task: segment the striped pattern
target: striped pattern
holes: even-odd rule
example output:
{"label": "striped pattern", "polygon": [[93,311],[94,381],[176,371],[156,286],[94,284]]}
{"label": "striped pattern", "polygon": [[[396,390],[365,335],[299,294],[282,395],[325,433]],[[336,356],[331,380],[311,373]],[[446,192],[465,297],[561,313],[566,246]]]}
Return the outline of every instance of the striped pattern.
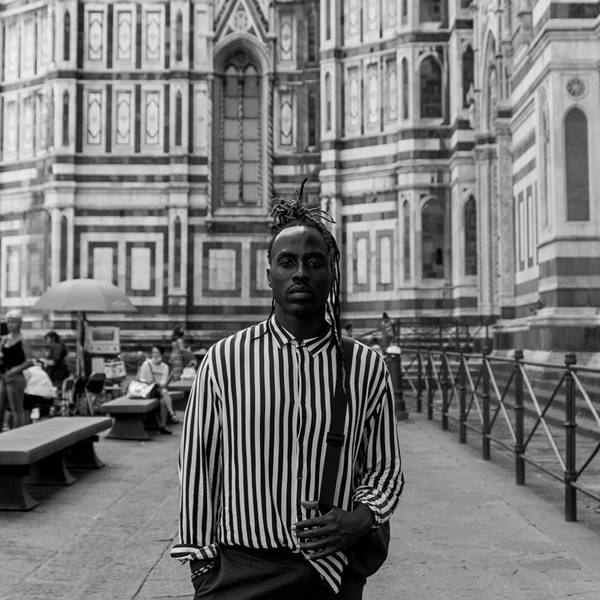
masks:
{"label": "striped pattern", "polygon": [[[337,362],[338,353],[331,331],[321,337],[298,342],[272,318],[222,340],[210,349],[198,372],[185,415],[180,455],[181,507],[179,542],[171,551],[172,556],[183,560],[214,558],[219,544],[236,545],[260,549],[286,548],[299,552],[299,547],[291,532],[291,524],[313,516],[301,507],[301,500],[317,500],[325,454],[325,438],[330,425],[332,400],[338,371]],[[386,522],[397,504],[403,481],[395,422],[392,383],[384,362],[376,352],[359,343],[355,343],[352,357],[347,357],[351,395],[346,417],[346,439],[343,447],[335,496],[337,506],[350,511],[354,502],[360,502],[372,509],[377,523]],[[337,591],[347,558],[343,552],[338,553],[312,563],[325,580]]]}

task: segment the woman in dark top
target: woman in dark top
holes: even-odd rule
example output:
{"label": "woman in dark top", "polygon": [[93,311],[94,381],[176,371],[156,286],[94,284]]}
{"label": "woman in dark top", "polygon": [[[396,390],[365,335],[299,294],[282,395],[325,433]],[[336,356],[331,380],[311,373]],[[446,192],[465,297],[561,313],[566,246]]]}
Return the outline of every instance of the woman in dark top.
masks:
{"label": "woman in dark top", "polygon": [[44,337],[47,347],[46,357],[41,359],[41,361],[54,386],[60,390],[62,386],[63,381],[70,375],[66,363],[67,349],[60,339],[59,335],[54,331],[49,331]]}
{"label": "woman in dark top", "polygon": [[6,316],[8,334],[0,340],[0,355],[2,359],[2,374],[0,378],[0,431],[3,427],[5,411],[8,405],[13,416],[12,423],[13,428],[19,427],[25,424],[24,399],[25,379],[22,372],[33,364],[29,345],[22,337],[21,333],[22,317],[18,311],[10,310]]}

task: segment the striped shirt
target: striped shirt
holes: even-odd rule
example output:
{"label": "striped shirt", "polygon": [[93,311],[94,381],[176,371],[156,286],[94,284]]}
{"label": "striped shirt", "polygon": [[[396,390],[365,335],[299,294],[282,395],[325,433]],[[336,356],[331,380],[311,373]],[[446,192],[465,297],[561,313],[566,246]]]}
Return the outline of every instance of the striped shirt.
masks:
{"label": "striped shirt", "polygon": [[[179,462],[181,490],[179,543],[172,548],[171,555],[184,561],[210,559],[216,556],[219,544],[236,545],[258,549],[285,548],[300,552],[299,543],[292,533],[292,524],[315,516],[301,506],[301,500],[316,500],[319,494],[336,380],[338,375],[338,352],[331,329],[323,336],[299,342],[272,318],[216,343],[209,351],[201,365],[192,388],[184,420]],[[375,351],[355,341],[352,356],[345,357],[349,378],[349,398],[346,416],[346,429],[334,499],[336,506],[349,511],[359,502],[372,509],[376,526],[388,520],[398,501],[403,482],[395,421],[392,382],[383,360]],[[340,551],[327,557],[310,562],[337,593],[347,557]]]}

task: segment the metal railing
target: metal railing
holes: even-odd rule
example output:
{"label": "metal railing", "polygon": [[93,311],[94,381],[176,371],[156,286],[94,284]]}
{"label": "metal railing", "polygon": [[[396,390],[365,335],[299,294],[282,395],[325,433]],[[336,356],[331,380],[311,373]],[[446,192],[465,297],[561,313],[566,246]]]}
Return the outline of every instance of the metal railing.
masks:
{"label": "metal railing", "polygon": [[481,441],[482,458],[490,461],[492,442],[514,455],[516,485],[524,485],[526,463],[564,484],[564,517],[568,521],[577,521],[577,491],[600,502],[600,404],[592,397],[600,392],[600,370],[576,366],[576,354],[567,354],[563,365],[526,361],[522,351],[516,350],[513,358],[494,357],[485,351],[481,354],[472,354],[403,347],[396,368],[400,377],[400,403],[411,400],[417,412],[422,412],[424,403],[429,421],[439,414],[443,430],[448,430],[450,422],[457,423],[460,443],[466,443],[469,431],[477,434]]}

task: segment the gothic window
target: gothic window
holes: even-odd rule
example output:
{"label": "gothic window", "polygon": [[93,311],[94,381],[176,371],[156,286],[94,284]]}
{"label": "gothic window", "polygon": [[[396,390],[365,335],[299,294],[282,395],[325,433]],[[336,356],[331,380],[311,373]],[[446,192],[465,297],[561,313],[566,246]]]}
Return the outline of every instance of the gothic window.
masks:
{"label": "gothic window", "polygon": [[409,79],[408,62],[405,56],[402,60],[402,103],[403,119],[409,119]]}
{"label": "gothic window", "polygon": [[224,74],[221,79],[222,92],[221,97],[221,112],[223,119],[223,133],[216,132],[222,160],[222,199],[225,204],[257,204],[259,200],[260,118],[260,96],[261,85],[260,76],[255,65],[245,52],[237,52],[225,65]]}
{"label": "gothic window", "polygon": [[422,274],[423,278],[441,279],[444,278],[444,246],[445,244],[444,233],[445,218],[444,207],[441,201],[434,197],[426,202],[422,209],[422,239],[421,243],[422,255]]}
{"label": "gothic window", "polygon": [[318,122],[317,115],[317,97],[313,88],[308,93],[308,116],[309,114],[308,123],[308,146],[317,146],[317,126]]}
{"label": "gothic window", "polygon": [[176,16],[175,35],[175,60],[179,62],[183,60],[183,17],[181,11],[178,11]]}
{"label": "gothic window", "polygon": [[465,108],[469,107],[471,89],[474,81],[474,53],[471,45],[468,45],[462,56],[462,84],[463,106]]}
{"label": "gothic window", "polygon": [[331,77],[330,73],[326,73],[325,78],[325,93],[326,115],[326,130],[329,131],[332,129],[332,94]]}
{"label": "gothic window", "polygon": [[65,90],[62,97],[62,146],[69,146],[69,103],[69,92]]}
{"label": "gothic window", "polygon": [[465,256],[465,275],[477,275],[477,228],[476,207],[475,198],[471,195],[465,204],[464,209]]}
{"label": "gothic window", "polygon": [[437,118],[442,117],[442,76],[441,67],[437,60],[432,56],[428,56],[421,62],[420,69],[421,110],[421,118]]}
{"label": "gothic window", "polygon": [[578,108],[572,108],[567,114],[565,120],[565,146],[566,168],[567,214],[567,221],[584,221],[589,220],[589,176],[587,120],[585,114]]}
{"label": "gothic window", "polygon": [[408,201],[403,202],[403,260],[404,280],[411,280],[411,240],[410,207]]}
{"label": "gothic window", "polygon": [[487,106],[486,121],[488,128],[490,131],[494,129],[494,120],[496,115],[497,109],[498,94],[497,93],[497,83],[496,68],[490,65],[488,79],[487,102]]}
{"label": "gothic window", "polygon": [[176,94],[175,103],[175,146],[182,146],[182,95],[179,89]]}
{"label": "gothic window", "polygon": [[386,61],[386,77],[387,99],[387,121],[394,121],[397,119],[398,107],[398,100],[397,77],[396,62],[395,58],[390,60]]}
{"label": "gothic window", "polygon": [[317,50],[317,42],[316,38],[317,28],[317,22],[316,11],[313,9],[311,9],[308,14],[307,29],[307,58],[308,62],[314,62],[318,59]]}
{"label": "gothic window", "polygon": [[180,217],[176,216],[174,221],[173,234],[174,269],[173,284],[175,288],[179,288],[181,285],[181,246],[182,226]]}
{"label": "gothic window", "polygon": [[325,0],[324,4],[325,20],[325,39],[327,40],[331,39],[331,0]]}
{"label": "gothic window", "polygon": [[402,0],[401,11],[401,23],[402,25],[406,25],[408,20],[408,0]]}
{"label": "gothic window", "polygon": [[67,10],[65,10],[63,18],[63,61],[70,61],[70,32],[71,28],[70,21],[70,12]]}
{"label": "gothic window", "polygon": [[442,21],[442,0],[420,0],[420,22],[435,22]]}
{"label": "gothic window", "polygon": [[68,249],[68,219],[64,214],[60,220],[60,280],[63,281],[67,279]]}

